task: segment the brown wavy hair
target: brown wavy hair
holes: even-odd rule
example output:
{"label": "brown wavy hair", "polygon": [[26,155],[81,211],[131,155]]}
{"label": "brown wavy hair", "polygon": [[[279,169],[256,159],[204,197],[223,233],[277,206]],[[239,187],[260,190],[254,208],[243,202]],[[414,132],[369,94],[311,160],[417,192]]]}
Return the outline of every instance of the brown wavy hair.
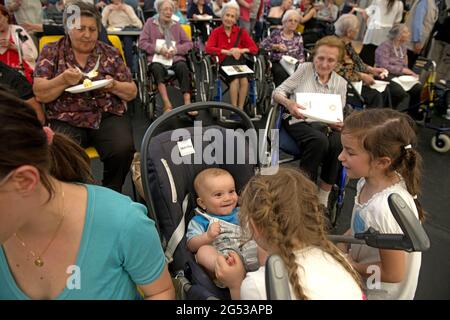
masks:
{"label": "brown wavy hair", "polygon": [[52,144],[48,144],[46,135],[34,109],[23,101],[1,90],[0,86],[0,135],[2,138],[0,145],[0,179],[7,175],[11,171],[23,165],[31,165],[38,169],[40,176],[43,185],[49,193],[50,199],[54,193],[54,189],[50,181],[50,176],[65,182],[93,183],[93,179],[91,173],[89,158],[82,148],[71,139],[64,135],[59,133],[55,133]]}
{"label": "brown wavy hair", "polygon": [[[348,134],[357,139],[361,145],[369,154],[372,160],[383,157],[389,157],[392,161],[391,165],[387,170],[391,172],[398,172],[404,180],[408,191],[411,195],[416,196],[420,195],[420,184],[422,172],[422,157],[416,149],[417,143],[417,139],[415,129],[415,123],[412,118],[406,114],[390,109],[369,109],[361,112],[353,112],[350,116],[345,119],[342,134]],[[425,220],[425,213],[419,201],[415,199],[416,206],[418,210],[420,221]],[[410,144],[412,148],[404,148]]]}
{"label": "brown wavy hair", "polygon": [[257,175],[249,181],[241,196],[241,207],[239,215],[242,226],[249,226],[251,221],[261,233],[267,245],[276,250],[285,263],[288,273],[290,282],[298,299],[308,299],[301,285],[298,271],[302,266],[296,262],[295,251],[314,246],[329,254],[347,270],[361,287],[361,281],[360,277],[336,246],[328,240],[324,215],[319,205],[316,185],[311,181],[298,169],[291,167],[280,167],[278,172],[274,175]]}

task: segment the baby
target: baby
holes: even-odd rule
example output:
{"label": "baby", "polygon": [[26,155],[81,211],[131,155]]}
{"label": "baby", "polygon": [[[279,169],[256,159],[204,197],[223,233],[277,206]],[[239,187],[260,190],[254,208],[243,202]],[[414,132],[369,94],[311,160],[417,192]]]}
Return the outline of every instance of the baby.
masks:
{"label": "baby", "polygon": [[212,168],[201,171],[196,177],[194,181],[194,187],[198,197],[197,202],[198,206],[195,210],[196,214],[189,223],[187,233],[187,247],[191,252],[196,253],[197,262],[206,269],[212,277],[215,273],[216,259],[220,254],[225,255],[231,250],[236,251],[243,261],[247,271],[253,271],[259,268],[257,247],[255,241],[249,241],[242,245],[241,230],[239,223],[238,213],[239,209],[237,208],[238,196],[235,189],[235,183],[233,177],[225,170],[217,168]]}

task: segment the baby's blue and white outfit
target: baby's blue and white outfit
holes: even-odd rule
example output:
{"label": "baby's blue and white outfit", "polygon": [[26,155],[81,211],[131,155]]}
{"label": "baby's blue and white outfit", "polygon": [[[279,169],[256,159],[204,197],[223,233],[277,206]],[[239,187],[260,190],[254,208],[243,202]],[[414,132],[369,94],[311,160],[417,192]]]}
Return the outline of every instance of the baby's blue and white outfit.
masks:
{"label": "baby's blue and white outfit", "polygon": [[260,267],[259,265],[257,253],[257,243],[253,240],[246,242],[242,245],[241,229],[238,216],[239,208],[235,208],[229,215],[216,215],[206,213],[198,207],[194,210],[196,214],[191,220],[188,225],[186,236],[187,240],[188,241],[195,236],[205,233],[208,229],[211,222],[219,222],[221,231],[218,237],[213,241],[212,246],[218,250],[222,255],[227,255],[230,250],[232,250],[239,254],[245,266],[247,271],[255,271]]}

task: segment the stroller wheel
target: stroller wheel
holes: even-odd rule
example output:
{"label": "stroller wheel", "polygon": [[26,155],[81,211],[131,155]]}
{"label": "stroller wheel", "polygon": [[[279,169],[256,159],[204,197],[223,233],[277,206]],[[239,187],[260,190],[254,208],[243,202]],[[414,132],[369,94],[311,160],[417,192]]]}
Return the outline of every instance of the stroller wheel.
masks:
{"label": "stroller wheel", "polygon": [[445,153],[449,151],[450,149],[450,137],[444,134],[440,134],[436,136],[434,136],[432,137],[431,142],[431,146],[433,149],[434,150],[440,153]]}

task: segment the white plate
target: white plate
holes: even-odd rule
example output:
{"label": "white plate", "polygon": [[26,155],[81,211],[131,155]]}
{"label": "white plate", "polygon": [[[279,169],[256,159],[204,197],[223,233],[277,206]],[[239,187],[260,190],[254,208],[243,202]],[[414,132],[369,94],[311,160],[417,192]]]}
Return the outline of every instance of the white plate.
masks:
{"label": "white plate", "polygon": [[112,82],[114,80],[112,79],[102,79],[104,80],[93,81],[91,87],[84,87],[84,85],[82,84],[71,87],[65,89],[65,91],[72,93],[78,93],[85,92],[98,89],[106,86]]}
{"label": "white plate", "polygon": [[407,83],[412,82],[417,82],[418,80],[419,79],[415,77],[410,75],[402,75],[404,76],[399,76],[398,79],[403,82]]}
{"label": "white plate", "polygon": [[120,31],[124,28],[116,27],[110,27],[106,29],[108,30],[106,31],[112,31],[112,32],[116,31]]}

